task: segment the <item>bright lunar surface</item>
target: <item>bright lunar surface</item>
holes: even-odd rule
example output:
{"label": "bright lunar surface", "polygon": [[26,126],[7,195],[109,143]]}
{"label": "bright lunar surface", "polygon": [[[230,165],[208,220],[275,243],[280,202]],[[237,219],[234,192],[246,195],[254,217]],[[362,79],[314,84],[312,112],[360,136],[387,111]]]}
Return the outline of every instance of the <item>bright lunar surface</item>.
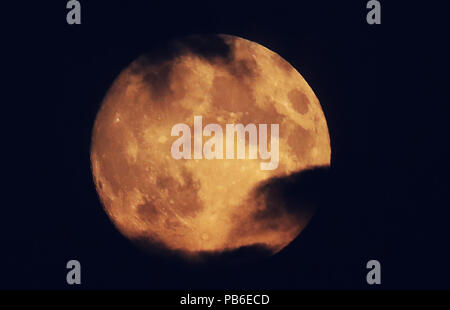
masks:
{"label": "bright lunar surface", "polygon": [[[93,130],[90,156],[95,185],[105,211],[121,233],[130,239],[150,246],[154,244],[189,255],[229,251],[248,246],[262,246],[274,254],[290,243],[304,229],[313,213],[308,211],[292,214],[284,206],[283,197],[269,197],[264,188],[272,178],[282,178],[309,168],[330,165],[331,150],[327,123],[318,99],[303,77],[286,61],[277,54],[259,44],[235,36],[217,35],[212,38],[199,36],[177,42],[173,50],[159,56],[144,55],[138,58],[120,73],[105,96],[96,118]],[[172,143],[179,137],[170,135],[174,125],[183,123],[189,126],[193,137],[194,116],[202,116],[203,125],[216,124],[222,126],[225,147],[225,124],[244,124],[279,124],[279,164],[275,170],[262,170],[260,164],[264,159],[235,159],[174,159],[171,154]],[[203,136],[203,144],[212,137]]]}

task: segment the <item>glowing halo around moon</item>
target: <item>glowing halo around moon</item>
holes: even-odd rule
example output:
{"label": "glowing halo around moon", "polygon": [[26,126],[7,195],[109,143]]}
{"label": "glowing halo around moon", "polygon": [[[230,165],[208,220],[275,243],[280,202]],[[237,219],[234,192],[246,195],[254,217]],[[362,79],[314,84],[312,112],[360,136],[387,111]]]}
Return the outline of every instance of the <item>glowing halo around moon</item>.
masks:
{"label": "glowing halo around moon", "polygon": [[[188,255],[236,250],[242,247],[261,246],[275,254],[290,243],[304,229],[313,213],[308,211],[294,215],[283,207],[283,197],[269,200],[262,189],[272,178],[282,178],[309,168],[330,165],[331,150],[327,123],[318,99],[303,77],[287,62],[277,54],[258,44],[235,36],[218,35],[214,36],[196,36],[176,42],[170,52],[156,56],[145,55],[138,58],[122,71],[106,94],[96,118],[92,134],[91,161],[93,175],[97,191],[105,210],[112,221],[122,234],[144,246],[155,244]],[[172,125],[185,123],[192,127],[195,114],[203,116],[204,124],[215,123],[223,125],[231,123],[279,124],[279,166],[273,170],[260,170],[260,159],[226,159],[176,160],[170,155],[171,146],[176,137],[171,136]],[[276,208],[278,212],[265,212],[270,209]]]}

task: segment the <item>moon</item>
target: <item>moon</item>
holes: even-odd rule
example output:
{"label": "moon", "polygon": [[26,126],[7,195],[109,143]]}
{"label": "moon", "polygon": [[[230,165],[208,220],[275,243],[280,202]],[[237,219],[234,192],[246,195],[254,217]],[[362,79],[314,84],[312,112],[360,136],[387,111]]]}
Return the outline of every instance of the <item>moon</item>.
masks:
{"label": "moon", "polygon": [[[274,254],[284,248],[301,233],[314,213],[308,209],[294,214],[287,208],[282,196],[269,197],[267,189],[271,180],[283,178],[316,167],[330,166],[331,150],[327,123],[318,99],[302,75],[278,54],[259,44],[239,37],[227,35],[197,35],[175,41],[160,53],[144,54],[135,60],[119,74],[106,94],[97,114],[93,128],[90,154],[93,179],[104,209],[113,223],[124,236],[144,247],[156,245],[188,255],[238,250],[243,247],[260,246]],[[171,155],[171,145],[177,137],[170,135],[174,124],[183,123],[193,128],[194,116],[203,116],[203,124],[219,124],[225,128],[225,124],[279,124],[279,163],[277,169],[260,170],[260,159],[175,159]]]}

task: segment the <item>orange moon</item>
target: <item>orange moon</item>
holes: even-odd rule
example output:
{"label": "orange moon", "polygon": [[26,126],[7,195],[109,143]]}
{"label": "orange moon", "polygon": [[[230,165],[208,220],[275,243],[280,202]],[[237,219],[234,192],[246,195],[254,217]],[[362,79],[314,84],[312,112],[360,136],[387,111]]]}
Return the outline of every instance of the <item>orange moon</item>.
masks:
{"label": "orange moon", "polygon": [[[90,155],[95,187],[106,212],[121,233],[131,240],[148,245],[157,244],[186,255],[231,251],[242,247],[261,246],[275,254],[290,243],[304,229],[312,215],[309,210],[296,217],[283,207],[283,196],[274,202],[268,200],[261,188],[274,178],[282,178],[310,168],[330,165],[331,151],[327,123],[318,99],[309,85],[296,69],[276,53],[257,43],[229,35],[216,35],[211,46],[207,37],[198,36],[176,43],[174,51],[160,57],[145,55],[139,57],[120,73],[106,94],[97,115],[93,129]],[[260,170],[261,159],[174,159],[171,155],[171,147],[176,138],[170,134],[174,124],[184,123],[193,128],[194,116],[203,116],[203,124],[262,124],[279,124],[279,164],[275,170]],[[275,215],[269,216],[264,212],[270,208],[279,208]]]}

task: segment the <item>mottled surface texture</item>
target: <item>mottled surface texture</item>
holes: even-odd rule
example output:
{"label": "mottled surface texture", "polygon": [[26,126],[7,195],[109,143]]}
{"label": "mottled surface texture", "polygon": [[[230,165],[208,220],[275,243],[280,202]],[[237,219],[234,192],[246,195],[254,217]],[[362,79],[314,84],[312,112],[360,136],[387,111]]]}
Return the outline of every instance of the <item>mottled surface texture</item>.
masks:
{"label": "mottled surface texture", "polygon": [[[299,205],[295,212],[286,207],[283,197],[276,188],[270,190],[271,180],[287,177],[292,174],[312,167],[329,165],[331,153],[327,124],[318,99],[302,76],[288,63],[275,53],[256,43],[235,37],[221,36],[197,36],[176,42],[165,52],[153,55],[144,55],[136,60],[118,76],[105,97],[96,119],[92,138],[91,155],[92,169],[97,190],[106,211],[119,230],[129,238],[151,246],[152,243],[162,244],[169,249],[190,253],[231,250],[244,246],[261,245],[276,253],[293,240],[306,225],[312,214],[309,208]],[[279,167],[274,170],[260,170],[261,159],[174,160],[171,155],[171,144],[177,137],[171,137],[171,127],[178,123],[185,123],[193,128],[194,115],[203,115],[203,124],[216,123],[224,128],[227,123],[279,124]]]}

